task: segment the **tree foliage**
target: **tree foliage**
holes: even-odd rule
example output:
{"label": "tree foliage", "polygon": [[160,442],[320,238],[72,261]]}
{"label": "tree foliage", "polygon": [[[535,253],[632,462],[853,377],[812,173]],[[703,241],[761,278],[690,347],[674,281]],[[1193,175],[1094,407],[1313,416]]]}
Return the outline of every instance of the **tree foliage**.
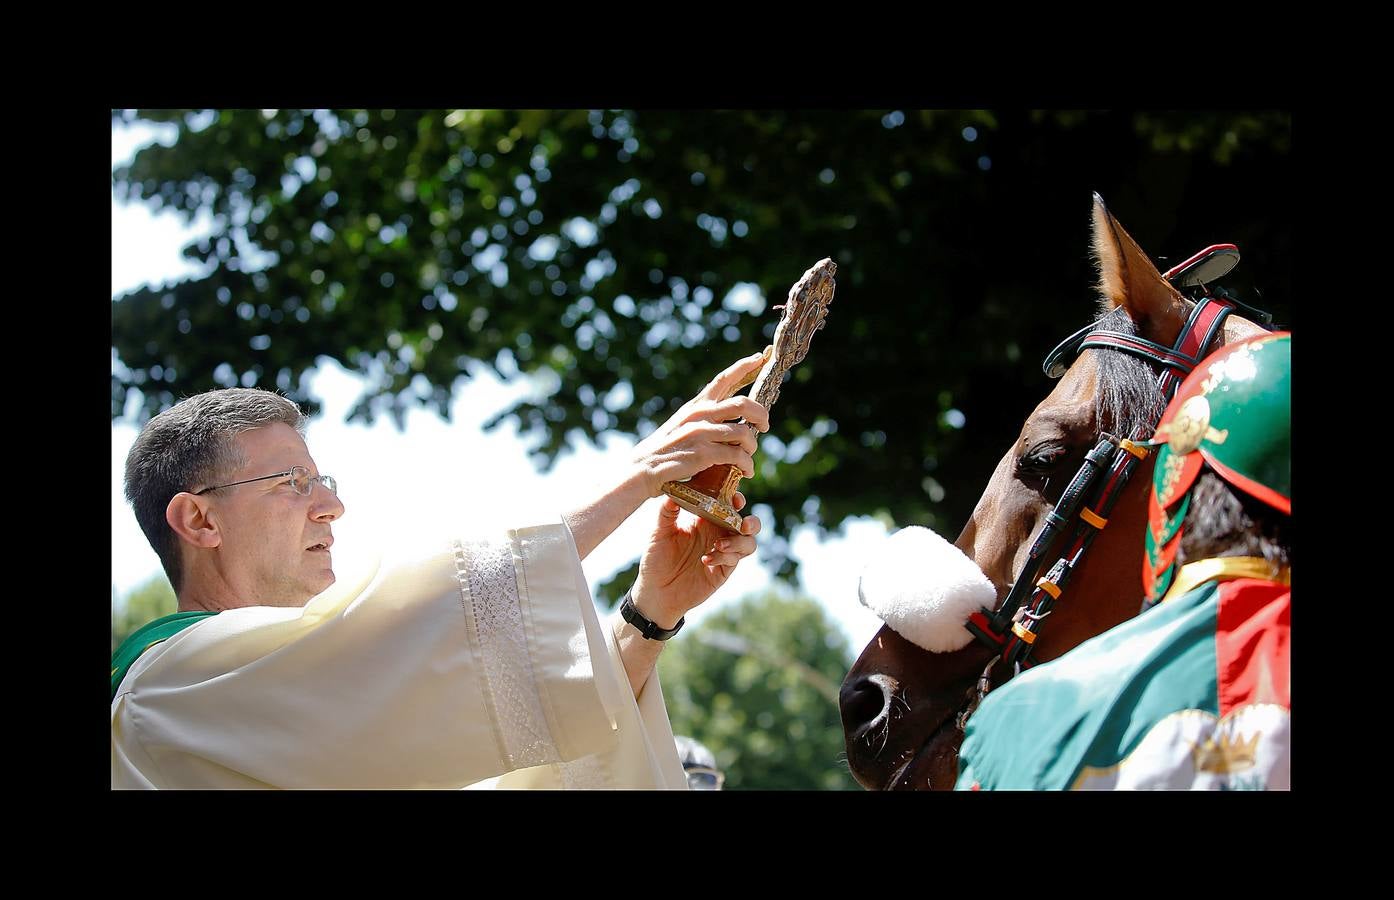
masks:
{"label": "tree foliage", "polygon": [[113,595],[111,627],[111,645],[113,655],[124,640],[133,632],[148,622],[177,611],[177,599],[167,578],[162,574],[153,577],[132,590],[119,605]]}
{"label": "tree foliage", "polygon": [[112,175],[118,197],[213,217],[213,233],[185,249],[204,273],[164,289],[139,289],[112,301],[112,416],[132,407],[141,419],[196,391],[239,384],[279,389],[314,411],[305,376],[328,358],[371,379],[352,416],[396,415],[419,403],[448,416],[453,389],[485,365],[505,377],[532,376],[543,390],[494,418],[518,417],[547,464],[570,445],[609,430],[643,434],[726,364],[767,344],[788,288],[817,260],[830,255],[840,266],[829,322],[782,392],[747,497],[768,507],[762,551],[788,574],[786,534],[801,521],[835,529],[847,516],[875,514],[956,534],[1025,415],[1050,389],[1039,363],[1054,344],[1090,319],[1096,306],[1088,244],[1091,191],[1097,191],[1141,244],[1165,267],[1214,242],[1237,242],[1245,260],[1226,284],[1291,325],[1291,116],[1283,112],[988,111],[346,110],[114,111],[113,119],[167,123],[177,131],[173,146],[151,145]]}
{"label": "tree foliage", "polygon": [[737,605],[718,611],[675,638],[660,657],[658,668],[673,731],[693,737],[712,750],[726,775],[726,789],[857,790],[857,786],[847,770],[836,690],[853,660],[845,639],[814,600],[772,592],[745,598]]}

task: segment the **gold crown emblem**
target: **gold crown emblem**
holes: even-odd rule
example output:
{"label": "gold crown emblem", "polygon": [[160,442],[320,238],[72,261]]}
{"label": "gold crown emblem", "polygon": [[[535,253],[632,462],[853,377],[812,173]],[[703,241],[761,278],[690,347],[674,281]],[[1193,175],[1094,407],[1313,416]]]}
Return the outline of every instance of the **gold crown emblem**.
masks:
{"label": "gold crown emblem", "polygon": [[1183,456],[1195,451],[1205,439],[1216,444],[1224,443],[1228,435],[1227,429],[1220,430],[1210,427],[1211,410],[1208,401],[1204,395],[1197,395],[1186,400],[1176,412],[1171,421],[1158,427],[1155,437],[1166,436],[1173,453]]}
{"label": "gold crown emblem", "polygon": [[1192,752],[1197,770],[1219,774],[1228,774],[1254,766],[1260,734],[1256,732],[1247,742],[1239,735],[1232,740],[1228,735],[1220,734],[1218,743],[1212,738],[1207,738],[1192,747]]}

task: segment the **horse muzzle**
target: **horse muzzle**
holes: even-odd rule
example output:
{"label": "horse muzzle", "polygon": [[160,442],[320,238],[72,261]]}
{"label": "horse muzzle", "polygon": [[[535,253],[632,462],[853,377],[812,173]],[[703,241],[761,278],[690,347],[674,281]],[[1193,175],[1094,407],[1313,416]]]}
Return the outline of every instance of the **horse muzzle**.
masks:
{"label": "horse muzzle", "polygon": [[[989,652],[976,644],[951,653],[928,654],[885,626],[871,642],[877,650],[875,671],[870,671],[865,658],[857,662],[841,687],[839,702],[850,771],[859,784],[868,789],[951,789],[957,773],[957,754],[962,735],[957,726],[959,714],[976,695],[974,689]],[[933,691],[921,692],[920,684],[935,684]],[[919,671],[928,664],[935,671]]]}

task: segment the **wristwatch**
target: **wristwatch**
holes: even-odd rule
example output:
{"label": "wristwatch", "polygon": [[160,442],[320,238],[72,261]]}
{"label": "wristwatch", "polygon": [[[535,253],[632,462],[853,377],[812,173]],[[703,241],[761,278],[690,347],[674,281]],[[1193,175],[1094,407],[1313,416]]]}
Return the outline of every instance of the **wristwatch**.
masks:
{"label": "wristwatch", "polygon": [[628,590],[620,603],[620,614],[623,619],[637,629],[647,640],[665,641],[676,635],[685,623],[685,616],[679,619],[678,623],[671,629],[662,628],[639,612],[633,603]]}

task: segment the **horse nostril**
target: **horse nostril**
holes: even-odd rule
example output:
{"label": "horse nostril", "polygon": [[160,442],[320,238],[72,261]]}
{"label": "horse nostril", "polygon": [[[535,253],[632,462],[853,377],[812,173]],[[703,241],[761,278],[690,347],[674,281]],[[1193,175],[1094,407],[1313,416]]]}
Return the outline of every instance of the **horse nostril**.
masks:
{"label": "horse nostril", "polygon": [[886,676],[877,675],[858,679],[853,685],[845,686],[841,693],[841,711],[845,729],[849,732],[874,722],[885,714],[895,682]]}

